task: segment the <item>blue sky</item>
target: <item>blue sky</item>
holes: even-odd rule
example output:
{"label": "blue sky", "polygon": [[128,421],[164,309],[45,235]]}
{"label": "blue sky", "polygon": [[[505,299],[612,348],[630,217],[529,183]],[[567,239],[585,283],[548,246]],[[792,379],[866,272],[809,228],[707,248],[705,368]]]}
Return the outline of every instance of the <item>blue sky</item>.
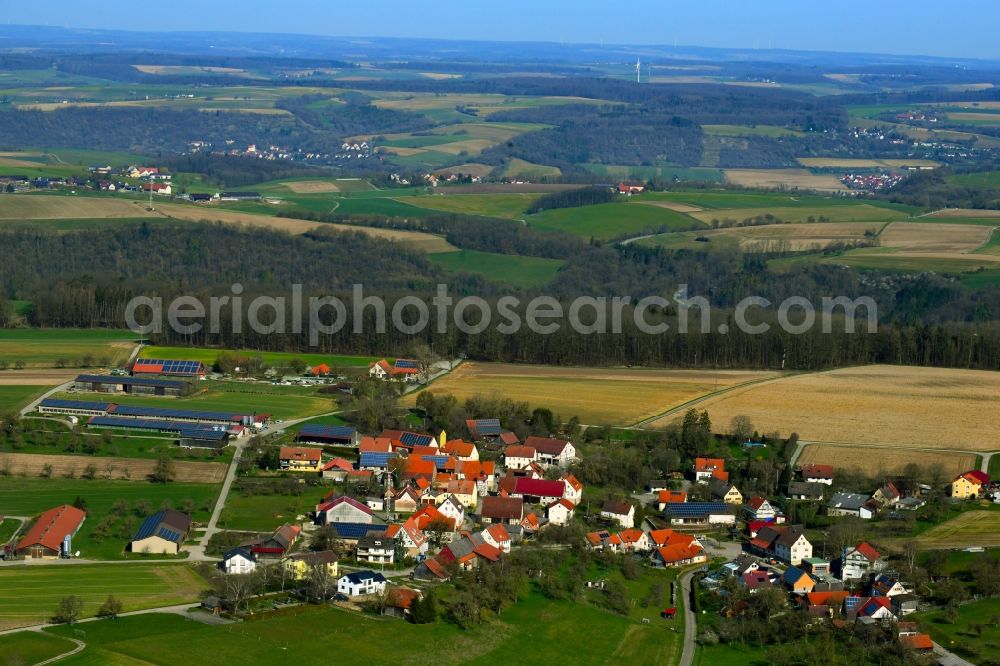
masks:
{"label": "blue sky", "polygon": [[47,0],[43,2],[8,2],[0,21],[16,24],[44,24],[70,27],[145,30],[211,30],[302,33],[339,36],[373,36],[505,40],[670,44],[747,48],[756,46],[793,49],[945,56],[1000,59],[1000,43],[995,32],[1000,22],[1000,3],[995,0],[835,0],[673,0],[618,2],[587,0],[434,0],[430,2],[391,0],[179,0],[156,4],[114,0],[87,3]]}

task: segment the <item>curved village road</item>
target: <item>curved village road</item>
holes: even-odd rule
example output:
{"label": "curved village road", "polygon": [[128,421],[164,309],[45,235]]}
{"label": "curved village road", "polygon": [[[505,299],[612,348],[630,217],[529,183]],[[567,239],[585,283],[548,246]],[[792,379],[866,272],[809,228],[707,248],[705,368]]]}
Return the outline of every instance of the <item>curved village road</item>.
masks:
{"label": "curved village road", "polygon": [[695,615],[690,602],[692,577],[696,570],[691,570],[681,575],[679,580],[684,612],[684,631],[682,651],[679,666],[692,666],[695,652],[695,640],[697,628]]}

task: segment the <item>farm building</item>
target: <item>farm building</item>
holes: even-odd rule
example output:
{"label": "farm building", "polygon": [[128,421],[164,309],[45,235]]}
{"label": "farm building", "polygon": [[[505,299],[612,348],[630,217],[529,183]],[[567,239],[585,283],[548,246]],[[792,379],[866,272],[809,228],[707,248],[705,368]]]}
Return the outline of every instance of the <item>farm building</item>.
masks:
{"label": "farm building", "polygon": [[133,364],[131,371],[133,375],[153,375],[195,377],[203,377],[207,374],[204,364],[199,361],[152,359],[137,359]]}
{"label": "farm building", "polygon": [[384,359],[369,364],[369,376],[373,378],[384,380],[391,380],[409,382],[414,382],[419,379],[420,371],[420,367],[417,361],[409,359],[396,359],[395,364],[391,365]]}
{"label": "farm building", "polygon": [[221,201],[239,201],[260,200],[261,196],[260,193],[253,191],[225,191],[219,193],[218,198]]}
{"label": "farm building", "polygon": [[873,518],[875,511],[875,507],[869,500],[868,496],[862,494],[850,492],[837,492],[832,495],[827,505],[827,515],[832,516],[852,516],[861,518],[866,520]]}
{"label": "farm building", "polygon": [[516,477],[508,476],[501,479],[499,486],[501,491],[512,497],[520,497],[533,504],[549,504],[562,498],[566,491],[566,486],[562,480],[555,480],[537,479],[526,477]]}
{"label": "farm building", "polygon": [[345,523],[360,523],[369,524],[373,523],[373,513],[371,508],[359,501],[347,496],[333,497],[329,495],[316,508],[316,516],[320,524]]}
{"label": "farm building", "polygon": [[129,545],[129,550],[134,553],[167,554],[177,554],[182,546],[191,526],[191,520],[189,516],[173,509],[166,509],[147,517],[142,523]]}
{"label": "farm building", "polygon": [[483,498],[479,505],[480,521],[487,524],[497,523],[518,524],[524,517],[524,504],[523,499],[497,496],[488,496]]}
{"label": "farm building", "polygon": [[534,436],[530,436],[525,440],[525,445],[535,449],[537,456],[536,460],[540,465],[567,467],[576,458],[576,450],[571,441]]}
{"label": "farm building", "polygon": [[672,525],[697,525],[720,524],[735,525],[736,519],[735,512],[731,506],[723,502],[686,502],[684,503],[672,503],[666,504],[663,513],[664,518]]}
{"label": "farm building", "polygon": [[112,416],[91,416],[87,423],[87,427],[106,429],[147,431],[171,435],[178,438],[181,446],[196,448],[222,448],[228,444],[230,433],[228,429],[222,426],[206,424],[181,422],[165,419],[127,418]]}
{"label": "farm building", "polygon": [[466,425],[472,439],[476,441],[481,441],[485,443],[498,443],[509,446],[519,443],[519,439],[515,433],[503,430],[499,419],[493,418],[488,419],[470,419],[466,421]]}
{"label": "farm building", "polygon": [[349,447],[358,447],[359,437],[355,428],[348,426],[304,425],[295,440],[299,442],[308,442]]}
{"label": "farm building", "polygon": [[48,414],[57,414],[75,416],[101,416],[106,415],[113,403],[100,402],[65,400],[46,398],[41,401],[37,409],[39,413]]}
{"label": "farm building", "polygon": [[322,453],[320,449],[304,447],[281,447],[279,454],[279,469],[282,471],[305,472],[320,472],[322,465]]}
{"label": "farm building", "polygon": [[832,465],[814,464],[803,464],[800,469],[801,480],[810,483],[822,483],[826,485],[832,485],[834,469]]}
{"label": "farm building", "polygon": [[78,375],[74,383],[74,388],[79,391],[89,391],[105,393],[122,393],[140,395],[171,396],[181,396],[189,385],[184,381],[137,377],[97,375]]}
{"label": "farm building", "polygon": [[62,505],[42,513],[15,548],[15,554],[27,558],[37,558],[50,559],[72,555],[72,539],[81,527],[86,517],[86,512],[69,505]]}

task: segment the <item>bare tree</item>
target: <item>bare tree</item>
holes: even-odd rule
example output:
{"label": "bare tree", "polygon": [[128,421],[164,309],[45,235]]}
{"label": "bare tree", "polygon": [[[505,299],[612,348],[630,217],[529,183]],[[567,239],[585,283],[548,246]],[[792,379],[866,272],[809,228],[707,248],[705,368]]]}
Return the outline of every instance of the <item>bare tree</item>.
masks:
{"label": "bare tree", "polygon": [[320,563],[309,567],[305,581],[305,592],[309,598],[319,603],[325,603],[331,599],[336,591],[337,580],[331,575],[328,567],[325,564]]}
{"label": "bare tree", "polygon": [[233,610],[238,612],[244,608],[249,599],[259,592],[261,588],[261,576],[256,571],[244,574],[218,574],[213,581],[218,594],[229,602]]}
{"label": "bare tree", "polygon": [[754,427],[750,418],[745,415],[736,415],[731,419],[730,426],[730,434],[733,439],[738,442],[746,442],[751,438],[754,432]]}

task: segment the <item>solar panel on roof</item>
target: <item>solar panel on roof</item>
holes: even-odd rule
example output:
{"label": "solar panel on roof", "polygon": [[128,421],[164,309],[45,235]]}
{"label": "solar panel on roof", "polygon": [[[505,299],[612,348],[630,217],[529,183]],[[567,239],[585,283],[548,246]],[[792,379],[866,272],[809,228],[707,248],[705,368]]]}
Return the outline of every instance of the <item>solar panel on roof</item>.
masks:
{"label": "solar panel on roof", "polygon": [[426,445],[434,439],[429,435],[409,432],[403,432],[400,437],[400,441],[407,446]]}
{"label": "solar panel on roof", "polygon": [[232,422],[243,421],[250,416],[230,413],[188,410],[169,408],[136,406],[132,405],[116,405],[113,414],[125,416],[173,418],[214,420]]}
{"label": "solar panel on roof", "polygon": [[187,423],[160,419],[124,418],[109,416],[95,416],[90,419],[89,425],[100,427],[113,427],[140,430],[151,430],[174,433],[180,436],[206,440],[220,440],[226,437],[226,432],[208,424]]}
{"label": "solar panel on roof", "polygon": [[140,540],[148,537],[152,535],[161,520],[163,516],[163,512],[159,512],[150,516],[145,519],[136,533],[133,540]]}
{"label": "solar panel on roof", "polygon": [[82,382],[108,384],[116,384],[138,386],[177,388],[181,388],[186,384],[182,381],[151,378],[124,377],[116,376],[93,375],[79,375],[75,381]]}
{"label": "solar panel on roof", "polygon": [[476,429],[479,435],[499,435],[501,431],[501,425],[499,419],[481,419],[476,421]]}
{"label": "solar panel on roof", "polygon": [[72,409],[94,411],[106,411],[111,404],[106,402],[98,402],[80,401],[48,398],[41,401],[40,406],[55,409]]}
{"label": "solar panel on roof", "polygon": [[669,515],[678,517],[703,515],[710,512],[726,512],[728,506],[724,503],[696,502],[694,503],[670,503],[665,506],[664,513]]}
{"label": "solar panel on roof", "polygon": [[394,457],[393,454],[385,452],[362,452],[360,456],[359,465],[362,467],[386,467],[390,458]]}
{"label": "solar panel on roof", "polygon": [[387,528],[387,525],[380,525],[365,523],[347,523],[335,522],[330,524],[339,537],[350,539],[359,539],[371,533],[378,534],[384,534]]}
{"label": "solar panel on roof", "polygon": [[177,532],[168,528],[164,527],[159,530],[158,535],[165,539],[175,542],[179,542],[182,536]]}
{"label": "solar panel on roof", "polygon": [[400,368],[419,368],[419,364],[416,360],[401,359],[397,359],[395,363],[395,367]]}
{"label": "solar panel on roof", "polygon": [[355,428],[348,426],[307,425],[300,429],[300,435],[341,439],[353,438],[356,432]]}

